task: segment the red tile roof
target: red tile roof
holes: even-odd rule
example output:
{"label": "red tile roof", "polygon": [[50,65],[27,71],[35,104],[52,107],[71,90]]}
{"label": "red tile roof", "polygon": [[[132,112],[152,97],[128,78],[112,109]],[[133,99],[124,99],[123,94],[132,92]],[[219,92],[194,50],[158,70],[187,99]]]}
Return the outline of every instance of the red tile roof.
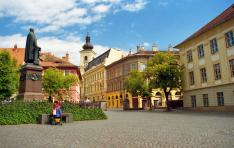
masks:
{"label": "red tile roof", "polygon": [[17,65],[23,65],[24,61],[24,58],[25,54],[24,56],[25,50],[24,48],[0,48],[0,52],[5,50],[9,52],[11,57],[17,60]]}
{"label": "red tile roof", "polygon": [[66,59],[59,58],[50,53],[41,53],[40,55],[40,59],[41,63],[40,63],[42,67],[79,67],[73,64],[68,61],[64,60]]}
{"label": "red tile roof", "polygon": [[196,32],[182,42],[175,46],[175,48],[176,48],[186,42],[204,33],[221,24],[233,18],[234,16],[234,4],[232,4],[232,5],[219,15],[217,17],[212,20],[207,24]]}
{"label": "red tile roof", "polygon": [[[60,69],[66,69],[75,70],[78,75],[81,80],[81,76],[79,67],[71,63],[65,59],[59,58],[50,53],[40,53],[40,65],[45,69],[46,69],[50,67],[54,67]],[[19,65],[23,65],[24,64],[25,48],[0,48],[0,52],[5,50],[9,52],[11,56],[12,57],[17,60],[17,64]]]}
{"label": "red tile roof", "polygon": [[65,59],[59,58],[48,52],[49,53],[41,53],[40,56],[40,62],[41,60],[40,65],[45,69],[46,69],[50,67],[52,67],[60,69],[64,69],[76,71],[77,75],[79,76],[80,80],[82,79],[81,76],[79,67],[71,63]]}
{"label": "red tile roof", "polygon": [[156,51],[151,51],[143,50],[145,51],[140,51],[132,55],[149,55],[156,54],[158,52]]}

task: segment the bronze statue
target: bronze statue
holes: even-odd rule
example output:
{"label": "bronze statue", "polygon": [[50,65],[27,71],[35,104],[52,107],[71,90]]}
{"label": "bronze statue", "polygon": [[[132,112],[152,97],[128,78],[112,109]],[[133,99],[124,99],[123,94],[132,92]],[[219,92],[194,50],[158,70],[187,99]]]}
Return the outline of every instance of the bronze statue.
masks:
{"label": "bronze statue", "polygon": [[30,28],[30,31],[27,37],[25,52],[25,60],[24,58],[25,63],[33,63],[35,65],[39,65],[39,53],[41,50],[42,49],[38,46],[37,45],[37,41],[36,37],[34,33],[34,29]]}

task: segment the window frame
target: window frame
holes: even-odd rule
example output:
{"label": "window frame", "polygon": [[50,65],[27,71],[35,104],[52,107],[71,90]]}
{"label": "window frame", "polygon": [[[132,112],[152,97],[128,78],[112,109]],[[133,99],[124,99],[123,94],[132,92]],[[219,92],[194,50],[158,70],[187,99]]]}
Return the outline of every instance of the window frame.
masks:
{"label": "window frame", "polygon": [[187,62],[189,63],[193,61],[192,49],[191,51],[191,49],[187,51]]}
{"label": "window frame", "polygon": [[192,95],[191,98],[191,106],[192,108],[196,108],[197,107],[196,100],[196,95]]}
{"label": "window frame", "polygon": [[220,106],[224,106],[224,97],[223,92],[218,92],[216,93],[217,95],[217,105]]}
{"label": "window frame", "polygon": [[229,62],[230,69],[231,75],[231,77],[234,77],[234,59],[230,59]]}
{"label": "window frame", "polygon": [[206,83],[207,81],[207,79],[206,68],[202,68],[200,69],[201,81],[202,83]]}
{"label": "window frame", "polygon": [[214,38],[210,40],[210,46],[211,54],[214,54],[218,52],[218,47],[217,40],[218,39]]}
{"label": "window frame", "polygon": [[194,71],[190,71],[189,73],[189,77],[190,85],[194,85],[195,83],[194,75]]}
{"label": "window frame", "polygon": [[208,94],[204,94],[202,95],[203,97],[203,106],[205,107],[209,107],[209,101]]}
{"label": "window frame", "polygon": [[234,46],[234,37],[232,29],[231,31],[226,32],[225,35],[225,39],[226,47],[228,48]]}
{"label": "window frame", "polygon": [[213,64],[214,74],[215,80],[220,80],[222,78],[221,71],[220,63],[216,63],[218,64]]}
{"label": "window frame", "polygon": [[205,54],[204,52],[204,48],[203,44],[201,44],[197,46],[198,58],[201,59],[199,58],[204,58]]}

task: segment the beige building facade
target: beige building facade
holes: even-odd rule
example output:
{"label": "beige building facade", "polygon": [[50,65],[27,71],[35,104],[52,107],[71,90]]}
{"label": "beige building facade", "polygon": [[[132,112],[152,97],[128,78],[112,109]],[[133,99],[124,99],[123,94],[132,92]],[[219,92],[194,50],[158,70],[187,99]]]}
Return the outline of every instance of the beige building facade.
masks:
{"label": "beige building facade", "polygon": [[107,107],[110,108],[123,108],[124,106],[124,100],[126,105],[127,104],[126,108],[142,108],[143,104],[142,103],[142,98],[138,97],[139,98],[132,98],[131,94],[127,92],[125,88],[124,87],[124,81],[131,71],[135,71],[135,70],[139,71],[143,71],[145,68],[148,61],[156,52],[157,51],[140,51],[134,54],[130,54],[127,56],[111,64],[106,67],[107,75],[107,90],[106,94],[107,98]]}
{"label": "beige building facade", "polygon": [[[107,75],[107,90],[106,94],[107,98],[107,107],[111,109],[116,108],[134,109],[147,108],[153,107],[157,108],[158,107],[166,107],[166,99],[164,93],[161,89],[153,89],[151,93],[152,96],[148,102],[146,98],[138,97],[133,98],[131,94],[124,89],[124,82],[127,77],[131,71],[136,71],[143,72],[146,67],[147,63],[153,56],[159,52],[166,52],[168,51],[159,51],[154,47],[156,46],[152,46],[152,51],[146,51],[141,47],[137,47],[140,48],[137,52],[138,53],[131,54],[111,64],[106,67]],[[170,100],[180,100],[181,98],[181,90],[177,89],[173,89],[170,96]],[[179,52],[175,51],[174,51],[170,48],[169,47],[168,52],[174,52],[172,53],[179,57]]]}
{"label": "beige building facade", "polygon": [[83,99],[88,99],[91,101],[106,101],[106,92],[107,88],[106,81],[106,66],[107,66],[113,62],[118,60],[122,58],[124,55],[124,53],[117,49],[111,48],[99,56],[93,59],[88,63],[84,69],[84,72],[82,76],[83,80],[82,86],[83,88]]}
{"label": "beige building facade", "polygon": [[174,47],[180,49],[180,56],[181,62],[184,66],[183,81],[183,93],[184,107],[192,109],[203,110],[233,111],[234,111],[234,5],[232,5],[221,14],[207,24],[184,41],[176,46]]}
{"label": "beige building facade", "polygon": [[[163,90],[159,89],[153,89],[151,95],[151,104],[153,105],[153,109],[154,108],[166,107],[166,98],[164,94]],[[182,100],[182,97],[181,90],[177,88],[173,89],[172,89],[169,96],[169,100]]]}

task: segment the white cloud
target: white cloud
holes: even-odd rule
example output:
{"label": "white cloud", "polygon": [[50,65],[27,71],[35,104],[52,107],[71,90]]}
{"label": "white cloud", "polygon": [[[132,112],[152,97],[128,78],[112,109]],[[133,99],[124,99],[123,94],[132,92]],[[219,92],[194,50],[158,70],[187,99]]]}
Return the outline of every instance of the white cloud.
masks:
{"label": "white cloud", "polygon": [[[57,56],[61,58],[61,57],[65,56],[66,53],[69,53],[70,62],[76,65],[79,65],[80,57],[79,51],[81,51],[83,46],[84,42],[81,41],[81,38],[69,34],[65,40],[59,39],[56,37],[46,37],[38,38],[38,47],[39,45],[42,49],[42,52],[50,52]],[[13,34],[15,35],[4,36],[0,36],[0,41],[1,39],[0,46],[2,48],[8,48],[12,47],[13,49],[14,44],[18,44],[16,45],[20,48],[25,48],[26,40],[26,36],[24,36],[21,34]],[[94,43],[94,48],[93,50],[99,55],[109,49],[109,47],[101,45],[95,45]]]}
{"label": "white cloud", "polygon": [[110,5],[106,5],[100,4],[102,5],[98,5],[93,8],[93,12],[98,13],[105,13],[110,9]]}
{"label": "white cloud", "polygon": [[143,9],[144,9],[144,8],[147,3],[147,1],[145,0],[135,0],[134,3],[130,3],[124,4],[122,6],[123,9],[128,11],[135,12],[139,11]]}
{"label": "white cloud", "polygon": [[17,23],[19,22],[23,24],[28,24],[24,26],[28,26],[30,24],[35,24],[32,26],[38,26],[38,30],[42,32],[49,32],[56,31],[69,26],[76,25],[84,26],[101,20],[104,17],[110,12],[114,13],[122,10],[134,12],[142,10],[146,5],[148,0],[133,0],[130,2],[126,2],[123,0],[42,0],[38,1],[26,0],[0,0],[0,17],[9,17],[13,18],[13,21]]}

